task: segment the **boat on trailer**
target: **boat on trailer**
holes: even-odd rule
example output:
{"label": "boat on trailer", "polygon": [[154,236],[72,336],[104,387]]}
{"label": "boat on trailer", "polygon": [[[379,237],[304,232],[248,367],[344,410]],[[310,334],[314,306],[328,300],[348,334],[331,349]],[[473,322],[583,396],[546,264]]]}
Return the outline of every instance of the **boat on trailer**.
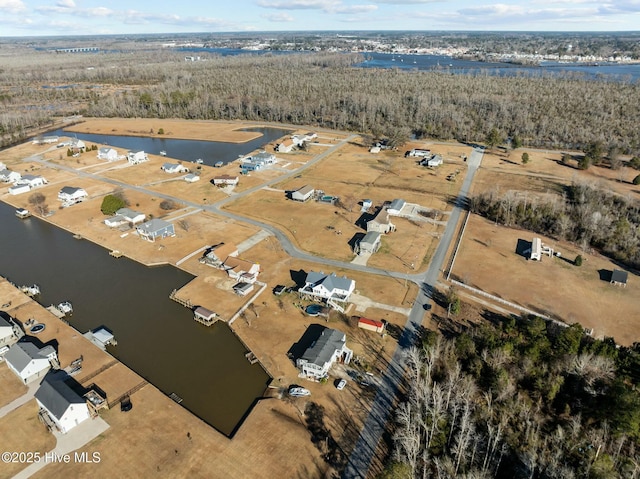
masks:
{"label": "boat on trailer", "polygon": [[69,315],[73,313],[73,308],[71,302],[67,301],[66,301],[59,303],[57,307],[60,311],[66,315]]}
{"label": "boat on trailer", "polygon": [[294,387],[289,389],[288,394],[293,397],[303,397],[310,396],[311,392],[307,389],[302,387]]}

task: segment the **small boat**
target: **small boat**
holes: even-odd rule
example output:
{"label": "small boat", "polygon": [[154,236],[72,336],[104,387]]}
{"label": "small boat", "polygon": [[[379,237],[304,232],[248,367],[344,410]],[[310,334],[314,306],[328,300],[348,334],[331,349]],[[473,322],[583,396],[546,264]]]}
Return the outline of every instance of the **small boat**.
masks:
{"label": "small boat", "polygon": [[163,150],[159,152],[160,156],[166,156],[167,154],[168,153],[164,150]]}
{"label": "small boat", "polygon": [[214,165],[214,167],[219,168],[223,166],[224,165],[223,161],[217,161]]}
{"label": "small boat", "polygon": [[21,291],[29,296],[35,296],[41,293],[39,286],[35,284],[31,286],[21,286],[19,287],[20,291]]}
{"label": "small boat", "polygon": [[31,214],[28,210],[24,209],[17,209],[15,213],[17,217],[23,219],[27,218],[31,216]]}
{"label": "small boat", "polygon": [[73,309],[72,305],[69,301],[65,301],[58,304],[57,308],[63,313],[66,315],[67,314],[71,314],[73,313]]}
{"label": "small boat", "polygon": [[300,387],[294,387],[289,389],[288,394],[293,397],[304,397],[309,396],[312,394],[311,393],[308,389]]}
{"label": "small boat", "polygon": [[198,160],[197,158],[194,162],[194,163],[199,164],[203,164],[203,160],[199,158]]}

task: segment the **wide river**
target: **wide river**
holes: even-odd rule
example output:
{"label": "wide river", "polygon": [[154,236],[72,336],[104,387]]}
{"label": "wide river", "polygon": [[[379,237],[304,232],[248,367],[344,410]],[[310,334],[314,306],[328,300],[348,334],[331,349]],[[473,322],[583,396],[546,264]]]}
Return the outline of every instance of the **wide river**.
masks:
{"label": "wide river", "polygon": [[[225,322],[206,327],[194,321],[190,310],[170,300],[168,295],[191,280],[192,276],[172,266],[149,268],[125,258],[115,259],[105,249],[88,241],[74,239],[72,234],[35,217],[25,220],[16,218],[14,208],[0,202],[0,222],[3,226],[2,243],[4,254],[0,255],[0,274],[17,284],[38,284],[42,291],[38,301],[45,306],[67,300],[72,302],[74,311],[69,324],[82,332],[104,325],[114,332],[118,345],[107,349],[111,354],[167,394],[175,393],[183,399],[182,405],[224,434],[232,436],[257,400],[262,396],[271,378],[259,364],[250,364],[245,357],[246,349]],[[231,154],[233,159],[285,134],[283,130],[265,129],[266,136],[245,144],[233,144],[233,152],[220,153],[220,143],[179,140],[164,140],[166,148],[175,147],[183,160],[196,151],[204,158],[222,158]],[[112,136],[110,144],[127,148],[153,150],[147,146],[147,138],[119,137]],[[93,136],[77,134],[79,138],[96,141]],[[207,143],[208,149],[202,151],[200,143]]]}

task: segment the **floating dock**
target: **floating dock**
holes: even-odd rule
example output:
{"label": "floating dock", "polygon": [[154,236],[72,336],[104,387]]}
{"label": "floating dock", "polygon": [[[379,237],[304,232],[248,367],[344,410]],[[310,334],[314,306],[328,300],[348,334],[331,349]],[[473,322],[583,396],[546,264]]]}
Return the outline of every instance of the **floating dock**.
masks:
{"label": "floating dock", "polygon": [[174,392],[173,392],[168,396],[177,403],[179,404],[184,400]]}
{"label": "floating dock", "polygon": [[125,255],[121,252],[117,250],[113,250],[111,251],[110,251],[109,255],[116,258],[119,258]]}
{"label": "floating dock", "polygon": [[63,312],[55,306],[53,305],[50,306],[45,308],[59,319],[63,319],[65,317],[65,313]]}

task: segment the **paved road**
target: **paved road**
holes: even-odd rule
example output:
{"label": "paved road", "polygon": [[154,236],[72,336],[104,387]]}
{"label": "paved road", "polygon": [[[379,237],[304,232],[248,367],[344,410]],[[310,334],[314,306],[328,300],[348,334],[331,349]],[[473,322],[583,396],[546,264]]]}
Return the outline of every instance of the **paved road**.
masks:
{"label": "paved road", "polygon": [[432,295],[445,259],[446,254],[453,239],[461,213],[467,202],[469,191],[475,174],[480,165],[484,150],[475,148],[468,161],[468,170],[445,230],[426,273],[422,276],[418,294],[406,323],[403,334],[389,364],[388,368],[384,374],[370,412],[343,474],[343,479],[366,478],[367,474],[385,427],[393,410],[398,394],[398,389],[403,380],[405,365],[405,356],[407,348],[411,346],[419,336],[420,328],[424,317],[425,307],[431,303]]}

